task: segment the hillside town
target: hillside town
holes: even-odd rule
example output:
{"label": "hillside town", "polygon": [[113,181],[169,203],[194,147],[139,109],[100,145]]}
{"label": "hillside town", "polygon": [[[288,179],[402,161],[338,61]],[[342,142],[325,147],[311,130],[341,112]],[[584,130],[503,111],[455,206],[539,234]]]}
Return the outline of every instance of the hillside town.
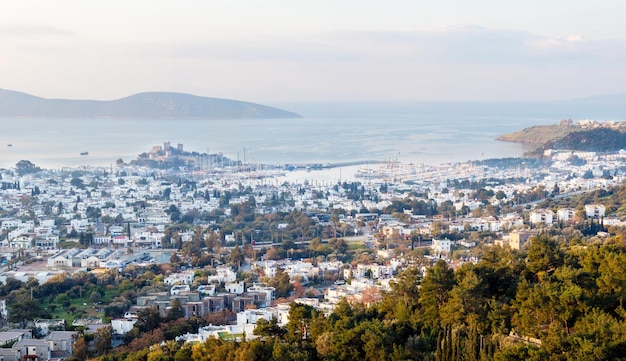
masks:
{"label": "hillside town", "polygon": [[[626,216],[618,206],[597,200],[575,206],[561,206],[557,201],[578,195],[606,191],[624,183],[626,152],[610,153],[549,151],[542,160],[520,159],[492,160],[432,166],[391,162],[362,167],[350,181],[320,182],[305,178],[326,170],[303,170],[303,182],[277,182],[280,172],[259,174],[259,168],[200,154],[170,160],[177,168],[149,167],[147,160],[166,162],[184,148],[166,144],[140,156],[141,164],[119,162],[112,167],[44,170],[25,160],[13,169],[0,169],[0,282],[6,287],[22,284],[47,285],[70,279],[99,280],[90,292],[79,282],[70,287],[74,295],[45,300],[48,307],[31,319],[15,298],[0,297],[0,315],[3,327],[0,336],[0,360],[57,360],[75,355],[79,346],[99,355],[137,336],[136,322],[145,325],[148,314],[163,320],[178,316],[188,319],[196,317],[213,321],[194,332],[180,332],[175,339],[180,342],[202,342],[211,337],[227,340],[249,340],[260,336],[254,332],[259,320],[287,325],[292,303],[307,305],[328,316],[342,302],[369,304],[377,303],[405,269],[417,266],[422,276],[439,259],[455,268],[480,259],[479,249],[498,247],[513,252],[523,250],[534,236],[551,229],[569,228],[598,237],[608,236],[610,227],[625,226]],[[84,335],[92,335],[86,345],[76,346]],[[23,300],[34,299],[32,288]],[[109,296],[115,290],[127,295]]]}

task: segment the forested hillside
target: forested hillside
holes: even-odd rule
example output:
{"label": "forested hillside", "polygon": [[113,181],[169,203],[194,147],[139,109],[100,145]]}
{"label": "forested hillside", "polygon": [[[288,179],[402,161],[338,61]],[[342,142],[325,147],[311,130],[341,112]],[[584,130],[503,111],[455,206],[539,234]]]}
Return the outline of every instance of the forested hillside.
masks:
{"label": "forested hillside", "polygon": [[[236,342],[210,339],[205,343],[192,346],[169,342],[135,351],[126,348],[124,352],[102,356],[100,360],[414,360],[613,360],[626,359],[626,311],[623,307],[626,296],[626,248],[621,234],[607,239],[583,242],[579,238],[558,241],[546,233],[534,238],[527,252],[515,253],[498,247],[484,248],[481,261],[475,264],[466,263],[455,271],[441,259],[422,276],[419,264],[405,271],[380,302],[369,305],[341,303],[328,318],[307,305],[292,304],[289,323],[285,329],[272,322],[259,322],[255,332],[262,337],[251,341]],[[147,337],[157,329],[142,336]]]}
{"label": "forested hillside", "polygon": [[563,149],[574,150],[597,151],[604,152],[611,151],[611,152],[626,148],[626,133],[617,130],[606,128],[597,128],[584,131],[578,131],[570,133],[562,138],[547,143],[543,148]]}
{"label": "forested hillside", "polygon": [[550,125],[535,126],[512,133],[499,136],[496,140],[514,142],[539,146],[537,149],[529,153],[529,155],[539,156],[543,155],[544,150],[550,149],[587,151],[600,152],[615,152],[620,150],[626,148],[626,132],[624,132],[624,124],[620,123],[618,128],[612,128],[608,126],[599,126],[588,129],[568,124]]}

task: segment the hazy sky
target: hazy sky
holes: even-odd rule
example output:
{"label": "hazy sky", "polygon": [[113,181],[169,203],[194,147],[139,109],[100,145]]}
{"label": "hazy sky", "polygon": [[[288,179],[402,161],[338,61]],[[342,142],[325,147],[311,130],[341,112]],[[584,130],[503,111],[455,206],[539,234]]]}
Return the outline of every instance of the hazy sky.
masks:
{"label": "hazy sky", "polygon": [[292,0],[178,0],[174,1],[152,0],[53,0],[7,0],[0,2],[0,88],[20,91],[49,98],[113,99],[144,91],[171,91],[260,102],[392,100],[539,100],[564,99],[626,91],[626,0],[530,0],[520,1],[498,0],[407,0],[331,0],[302,1]]}

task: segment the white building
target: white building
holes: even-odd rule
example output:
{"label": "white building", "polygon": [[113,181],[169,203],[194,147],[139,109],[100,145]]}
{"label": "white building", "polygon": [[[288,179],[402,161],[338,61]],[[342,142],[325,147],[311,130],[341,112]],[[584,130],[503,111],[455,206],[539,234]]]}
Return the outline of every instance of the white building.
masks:
{"label": "white building", "polygon": [[48,335],[52,331],[65,331],[65,319],[36,319],[34,323],[35,328],[39,329],[40,335]]}
{"label": "white building", "polygon": [[89,223],[87,219],[72,219],[70,222],[70,227],[78,232],[82,232],[86,231],[88,226],[89,226]]}
{"label": "white building", "polygon": [[115,333],[121,335],[125,334],[131,330],[133,329],[135,323],[137,322],[137,318],[121,318],[119,319],[115,319],[111,320],[111,326],[114,332]]}
{"label": "white building", "polygon": [[8,319],[8,309],[6,305],[6,300],[0,300],[0,317],[3,319]]}
{"label": "white building", "polygon": [[564,208],[557,210],[557,221],[560,222],[564,223],[568,223],[574,220],[576,212],[574,209],[567,208]]}
{"label": "white building", "polygon": [[241,282],[234,282],[226,283],[225,286],[226,292],[241,295],[244,291],[244,283],[243,281]]}
{"label": "white building", "polygon": [[362,264],[358,264],[355,271],[353,273],[353,278],[366,278],[366,274],[368,274],[370,278],[374,279],[387,278],[391,277],[393,273],[393,269],[391,266],[375,264],[368,264],[366,265]]}
{"label": "white building", "polygon": [[446,238],[447,239],[440,240],[433,238],[431,248],[435,254],[448,254],[451,250],[451,242],[450,240]]}
{"label": "white building", "polygon": [[266,309],[248,309],[237,313],[237,325],[256,324],[259,319],[264,319],[269,321],[274,318],[274,314],[270,310]]}
{"label": "white building", "polygon": [[218,283],[225,282],[223,283],[234,282],[236,279],[236,273],[229,267],[220,267],[216,269],[217,273],[218,274],[209,276],[207,278],[208,283],[212,283],[213,282]]}
{"label": "white building", "polygon": [[605,206],[600,204],[594,204],[590,205],[585,205],[585,212],[587,217],[592,218],[600,218],[604,217],[605,213]]}
{"label": "white building", "polygon": [[176,337],[176,341],[180,341],[198,343],[202,343],[211,337],[224,340],[236,341],[239,342],[244,339],[253,339],[257,337],[253,332],[256,325],[254,324],[247,324],[243,325],[233,325],[215,326],[211,325],[200,328],[197,334],[187,334]]}
{"label": "white building", "polygon": [[164,279],[164,283],[168,285],[174,285],[179,284],[188,285],[192,284],[194,276],[194,272],[190,271],[186,271],[188,272],[182,272],[173,274],[169,276]]}
{"label": "white building", "polygon": [[94,236],[92,242],[95,245],[101,245],[108,246],[109,244],[112,240],[110,236]]}
{"label": "white building", "polygon": [[541,224],[552,225],[554,213],[550,210],[543,209],[540,209],[536,210],[532,210],[529,214],[529,222],[532,224]]}
{"label": "white building", "polygon": [[179,284],[172,286],[172,288],[170,290],[170,294],[173,295],[177,295],[183,292],[188,292],[190,291],[190,287],[189,284]]}
{"label": "white building", "polygon": [[265,284],[254,283],[254,285],[248,288],[247,292],[264,293],[265,293],[266,296],[264,304],[260,305],[260,307],[268,307],[273,299],[274,299],[274,296],[275,288],[264,285]]}
{"label": "white building", "polygon": [[198,292],[202,295],[214,296],[216,292],[216,288],[215,285],[211,284],[212,285],[203,285],[198,287]]}

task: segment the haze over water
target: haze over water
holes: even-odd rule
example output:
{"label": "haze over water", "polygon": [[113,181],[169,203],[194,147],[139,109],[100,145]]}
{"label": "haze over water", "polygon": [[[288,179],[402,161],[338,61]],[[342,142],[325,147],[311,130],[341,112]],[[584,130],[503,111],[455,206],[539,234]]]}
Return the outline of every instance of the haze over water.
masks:
{"label": "haze over water", "polygon": [[[222,153],[228,157],[246,162],[279,164],[290,163],[330,163],[366,160],[384,161],[392,159],[407,163],[420,163],[433,164],[483,159],[520,156],[529,148],[523,145],[496,141],[496,136],[536,125],[558,123],[562,118],[606,120],[619,120],[620,111],[600,107],[574,108],[570,105],[485,103],[416,103],[394,104],[346,103],[327,104],[285,104],[278,107],[302,114],[304,118],[290,119],[201,120],[149,119],[0,119],[3,130],[0,136],[0,167],[13,167],[19,160],[26,159],[44,168],[75,167],[86,165],[97,166],[109,166],[121,157],[126,163],[167,140],[173,144],[182,143],[187,151]],[[80,156],[81,151],[89,151],[89,156]]]}

